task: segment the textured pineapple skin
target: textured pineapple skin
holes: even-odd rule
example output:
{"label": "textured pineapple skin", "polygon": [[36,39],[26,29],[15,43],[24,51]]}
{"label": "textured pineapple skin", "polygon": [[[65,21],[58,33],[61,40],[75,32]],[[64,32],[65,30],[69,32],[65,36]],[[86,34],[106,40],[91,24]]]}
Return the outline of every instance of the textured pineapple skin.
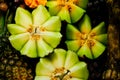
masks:
{"label": "textured pineapple skin", "polygon": [[120,78],[120,30],[119,32],[120,26],[120,0],[106,0],[109,12],[109,18],[108,33],[108,50],[107,54],[108,58],[106,64],[106,68],[104,72],[103,73],[103,79],[106,80],[119,80]]}
{"label": "textured pineapple skin", "polygon": [[[3,48],[4,49],[1,53],[0,58],[0,80],[33,80],[33,72],[31,68],[27,62],[25,61],[24,60],[20,54],[12,48],[13,49],[10,48],[11,46],[7,44],[8,45]],[[6,44],[5,42],[4,45]]]}

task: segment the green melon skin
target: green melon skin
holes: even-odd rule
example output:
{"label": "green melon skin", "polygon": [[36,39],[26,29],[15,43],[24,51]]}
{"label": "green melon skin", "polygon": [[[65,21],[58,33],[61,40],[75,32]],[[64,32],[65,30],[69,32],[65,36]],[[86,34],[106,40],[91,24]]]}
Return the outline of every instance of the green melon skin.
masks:
{"label": "green melon skin", "polygon": [[15,49],[19,51],[23,55],[25,55],[31,58],[42,57],[43,57],[51,53],[59,44],[61,40],[62,36],[61,32],[60,34],[61,28],[61,21],[59,17],[57,16],[51,16],[50,14],[44,6],[40,5],[31,12],[33,13],[31,13],[27,10],[24,9],[20,7],[17,8],[15,18],[15,23],[7,24],[7,26],[8,30],[11,34],[9,38],[10,42]]}
{"label": "green melon skin", "polygon": [[79,57],[85,58],[83,57],[85,56],[90,59],[95,59],[97,58],[105,51],[107,42],[107,33],[105,31],[105,24],[106,23],[102,22],[93,28],[92,28],[90,19],[88,15],[86,14],[83,18],[78,24],[78,26],[73,26],[75,25],[68,24],[66,30],[66,36],[67,40],[65,42],[67,46],[68,49],[73,51],[77,53]]}
{"label": "green melon skin", "polygon": [[35,80],[44,80],[42,79],[47,80],[87,80],[89,76],[89,72],[87,68],[87,64],[85,62],[79,61],[77,54],[70,50],[67,51],[63,49],[60,48],[54,49],[53,55],[52,53],[50,56],[42,58],[40,58],[40,60],[37,64],[36,69],[36,73]]}

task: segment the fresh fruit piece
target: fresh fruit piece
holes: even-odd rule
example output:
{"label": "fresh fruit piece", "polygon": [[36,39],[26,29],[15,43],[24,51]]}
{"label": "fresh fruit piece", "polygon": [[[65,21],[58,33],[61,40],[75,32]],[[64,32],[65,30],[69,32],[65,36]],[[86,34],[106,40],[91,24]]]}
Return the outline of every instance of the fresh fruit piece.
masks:
{"label": "fresh fruit piece", "polygon": [[87,7],[87,3],[88,5],[89,0],[78,0],[80,1],[76,0],[75,1],[77,2],[75,4],[84,9],[88,8]]}
{"label": "fresh fruit piece", "polygon": [[106,23],[102,22],[94,28],[92,30],[90,33],[91,34],[96,34],[97,35],[104,34],[106,30],[105,28],[105,24]]}
{"label": "fresh fruit piece", "polygon": [[46,11],[48,10],[42,7],[38,6],[38,8],[34,9],[32,13],[33,19],[33,26],[37,26],[42,27],[41,25],[44,23],[51,17],[48,11]]}
{"label": "fresh fruit piece", "polygon": [[23,33],[27,32],[27,30],[23,27],[20,26],[16,24],[10,24],[6,27],[8,27],[9,31],[12,35]]}
{"label": "fresh fruit piece", "polygon": [[47,2],[47,0],[24,0],[25,4],[31,8],[35,8],[40,5],[44,5],[45,6]]}
{"label": "fresh fruit piece", "polygon": [[52,52],[55,47],[60,43],[61,39],[62,36],[60,32],[61,28],[61,22],[59,17],[57,16],[50,16],[49,12],[47,10],[44,6],[41,5],[37,7],[37,8],[33,10],[32,14],[28,11],[20,7],[18,7],[16,12],[15,19],[15,24],[8,24],[7,27],[9,31],[12,35],[9,38],[10,41],[13,47],[21,52],[22,55],[26,55],[26,56],[35,58],[36,57],[43,57],[47,55]]}
{"label": "fresh fruit piece", "polygon": [[81,8],[73,4],[68,5],[72,7],[70,9],[69,7],[69,12],[71,19],[71,23],[75,23],[76,22],[82,17],[85,12],[86,11]]}
{"label": "fresh fruit piece", "polygon": [[100,35],[96,36],[93,38],[100,42],[106,45],[107,43],[107,34],[102,34]]}
{"label": "fresh fruit piece", "polygon": [[69,23],[71,23],[70,15],[68,9],[67,11],[67,6],[65,7],[63,7],[59,12],[57,15],[58,16],[60,16],[61,20],[65,21],[63,20],[65,20]]}
{"label": "fresh fruit piece", "polygon": [[41,36],[44,40],[46,42],[52,47],[56,47],[57,46],[56,43],[57,45],[60,41],[62,36],[59,32],[48,32],[46,31],[45,33],[41,33]]}
{"label": "fresh fruit piece", "polygon": [[92,59],[93,58],[93,54],[92,54],[91,50],[87,44],[86,42],[78,51],[78,55],[80,56],[84,56],[84,55],[89,58]]}
{"label": "fresh fruit piece", "polygon": [[105,49],[105,46],[101,43],[95,40],[92,41],[95,43],[91,48],[91,50],[93,54],[93,58],[96,58],[100,56],[101,54],[101,52],[102,54]]}
{"label": "fresh fruit piece", "polygon": [[[62,49],[55,49],[54,51],[55,55],[54,53],[50,58],[50,60],[52,63],[56,68],[63,67],[63,66],[65,62],[65,59],[66,55],[65,57],[66,51]],[[59,55],[60,54],[62,55]]]}
{"label": "fresh fruit piece", "polygon": [[36,76],[35,80],[52,80],[47,76]]}
{"label": "fresh fruit piece", "polygon": [[18,7],[16,11],[15,19],[15,23],[18,25],[21,25],[19,26],[23,27],[27,29],[31,24],[32,26],[32,16],[30,12],[29,14],[29,11],[22,9],[24,8]]}
{"label": "fresh fruit piece", "polygon": [[51,0],[47,1],[46,7],[47,6],[51,15],[56,15],[60,16],[61,20],[64,21],[64,20],[69,23],[74,23],[78,21],[83,15],[86,11],[85,12],[86,5],[87,7],[88,0]]}
{"label": "fresh fruit piece", "polygon": [[40,58],[40,60],[37,64],[36,69],[36,73],[35,80],[44,80],[42,79],[49,80],[87,80],[89,75],[88,69],[87,68],[87,64],[85,62],[79,61],[77,54],[69,50],[67,51],[63,50],[65,49],[60,49],[60,48],[58,49],[54,49],[53,55],[52,53],[50,56],[42,58]]}
{"label": "fresh fruit piece", "polygon": [[[48,18],[50,19],[46,21],[43,25],[44,28],[48,31],[59,32],[61,28],[61,23],[59,19],[60,18],[56,16],[52,16],[54,17]],[[56,24],[58,24],[60,25],[57,25],[57,29],[56,27]]]}
{"label": "fresh fruit piece", "polygon": [[74,26],[75,25],[68,24],[66,30],[66,37],[67,39],[65,43],[66,43],[68,49],[69,49],[76,52],[80,57],[82,57],[86,56],[87,58],[94,59],[98,57],[104,52],[106,47],[105,46],[107,43],[107,34],[105,32],[105,24],[106,23],[102,22],[98,25],[92,29],[90,19],[88,15],[85,15],[82,20],[78,23],[78,27]]}
{"label": "fresh fruit piece", "polygon": [[62,8],[62,6],[59,6],[57,1],[55,0],[51,1],[53,0],[47,2],[47,6],[51,7],[49,8],[49,12],[53,14],[50,15],[56,15]]}
{"label": "fresh fruit piece", "polygon": [[67,39],[71,40],[76,39],[74,40],[78,39],[78,36],[81,36],[77,34],[81,34],[78,29],[73,26],[74,25],[68,24],[67,27],[67,31],[66,36],[67,34]]}
{"label": "fresh fruit piece", "polygon": [[37,57],[37,53],[36,55],[37,51],[36,49],[37,49],[36,45],[36,41],[33,39],[29,39],[25,44],[20,51],[22,55],[25,55],[29,57]]}
{"label": "fresh fruit piece", "polygon": [[[43,57],[45,56],[43,55],[47,55],[53,51],[53,48],[48,44],[41,38],[42,39],[37,40],[37,43],[38,51],[37,51],[39,56]],[[47,54],[45,54],[45,53],[46,53]]]}
{"label": "fresh fruit piece", "polygon": [[89,19],[88,15],[85,15],[83,19],[82,19],[78,25],[79,25],[79,29],[81,33],[87,33],[88,34],[91,30],[92,26],[91,28],[90,17]]}
{"label": "fresh fruit piece", "polygon": [[73,76],[71,77],[75,77],[80,79],[87,80],[88,78],[88,72],[86,64],[83,62],[79,62],[75,64],[74,65],[74,66],[70,68],[71,73],[69,74]]}
{"label": "fresh fruit piece", "polygon": [[81,47],[80,43],[81,44],[79,40],[67,40],[65,43],[67,44],[67,48],[73,51],[77,51],[79,48],[80,47]]}
{"label": "fresh fruit piece", "polygon": [[13,46],[14,46],[16,50],[21,50],[21,49],[24,45],[29,39],[29,34],[27,33],[22,33],[24,34],[12,35],[10,36],[9,39],[12,45]]}

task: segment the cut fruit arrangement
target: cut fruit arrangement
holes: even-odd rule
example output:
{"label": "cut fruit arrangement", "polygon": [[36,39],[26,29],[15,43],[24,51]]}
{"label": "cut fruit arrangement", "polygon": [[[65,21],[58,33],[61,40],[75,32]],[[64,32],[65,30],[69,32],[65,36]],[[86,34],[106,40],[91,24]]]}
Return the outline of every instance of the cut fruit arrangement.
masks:
{"label": "cut fruit arrangement", "polygon": [[49,57],[41,58],[39,63],[37,64],[36,69],[36,75],[35,80],[86,80],[88,79],[88,75],[87,64],[84,62],[79,61],[77,54],[76,54],[73,52],[69,50],[70,51],[66,51],[62,49],[55,49],[53,55],[52,53]]}
{"label": "cut fruit arrangement", "polygon": [[60,18],[57,16],[53,16],[51,17],[50,15],[45,8],[46,7],[44,7],[40,5],[40,6],[33,11],[31,15],[27,10],[23,10],[25,9],[19,7],[16,12],[15,20],[16,24],[8,24],[8,29],[12,35],[9,38],[10,41],[12,45],[15,49],[20,50],[21,54],[26,55],[30,57],[45,57],[43,56],[47,55],[53,51],[53,47],[54,49],[60,42],[62,36],[60,32],[61,26]]}
{"label": "cut fruit arrangement", "polygon": [[[6,44],[4,43],[0,46],[1,50],[0,59],[1,60],[0,65],[0,80],[6,78],[4,79],[11,80],[45,80],[88,80],[90,75],[89,76],[89,71],[88,66],[85,59],[94,60],[101,56],[104,51],[105,51],[107,42],[107,35],[104,21],[93,27],[92,22],[92,21],[86,12],[87,6],[89,1],[87,0],[41,0],[21,0],[17,2],[13,1],[15,2],[8,3],[8,6],[10,6],[10,9],[6,9],[6,12],[1,10],[2,13],[6,13],[6,16],[1,13],[0,18],[0,22],[4,23],[0,25],[1,28],[0,33],[0,37],[6,36],[5,41],[9,43],[8,47],[5,48]],[[13,7],[15,6],[15,9],[13,14],[11,10],[11,6],[13,10]],[[24,57],[28,59],[28,61],[23,61]],[[32,62],[36,62],[34,63],[29,62],[29,60],[31,61],[33,60],[37,60]],[[32,64],[36,65],[34,66],[36,67],[31,68]],[[14,3],[20,4],[18,5],[12,5]],[[5,50],[1,51],[3,47]],[[60,45],[64,45],[66,47],[64,47]],[[2,38],[0,39],[1,41],[0,42],[2,42]]]}
{"label": "cut fruit arrangement", "polygon": [[69,50],[75,51],[80,57],[86,56],[87,57],[91,59],[97,58],[98,57],[103,53],[105,49],[105,45],[102,45],[107,43],[107,34],[105,34],[105,27],[104,29],[105,24],[106,23],[102,22],[98,25],[92,29],[89,17],[87,16],[89,15],[85,15],[81,22],[78,24],[78,28],[70,24],[67,25],[66,33],[67,39],[66,43]]}

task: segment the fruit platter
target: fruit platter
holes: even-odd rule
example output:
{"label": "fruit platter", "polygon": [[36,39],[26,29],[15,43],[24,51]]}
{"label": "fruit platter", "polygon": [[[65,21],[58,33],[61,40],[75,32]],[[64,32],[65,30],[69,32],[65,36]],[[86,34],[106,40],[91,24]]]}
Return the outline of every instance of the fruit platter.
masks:
{"label": "fruit platter", "polygon": [[120,80],[120,46],[119,39],[120,35],[119,31],[120,27],[120,0],[0,0],[0,80]]}

